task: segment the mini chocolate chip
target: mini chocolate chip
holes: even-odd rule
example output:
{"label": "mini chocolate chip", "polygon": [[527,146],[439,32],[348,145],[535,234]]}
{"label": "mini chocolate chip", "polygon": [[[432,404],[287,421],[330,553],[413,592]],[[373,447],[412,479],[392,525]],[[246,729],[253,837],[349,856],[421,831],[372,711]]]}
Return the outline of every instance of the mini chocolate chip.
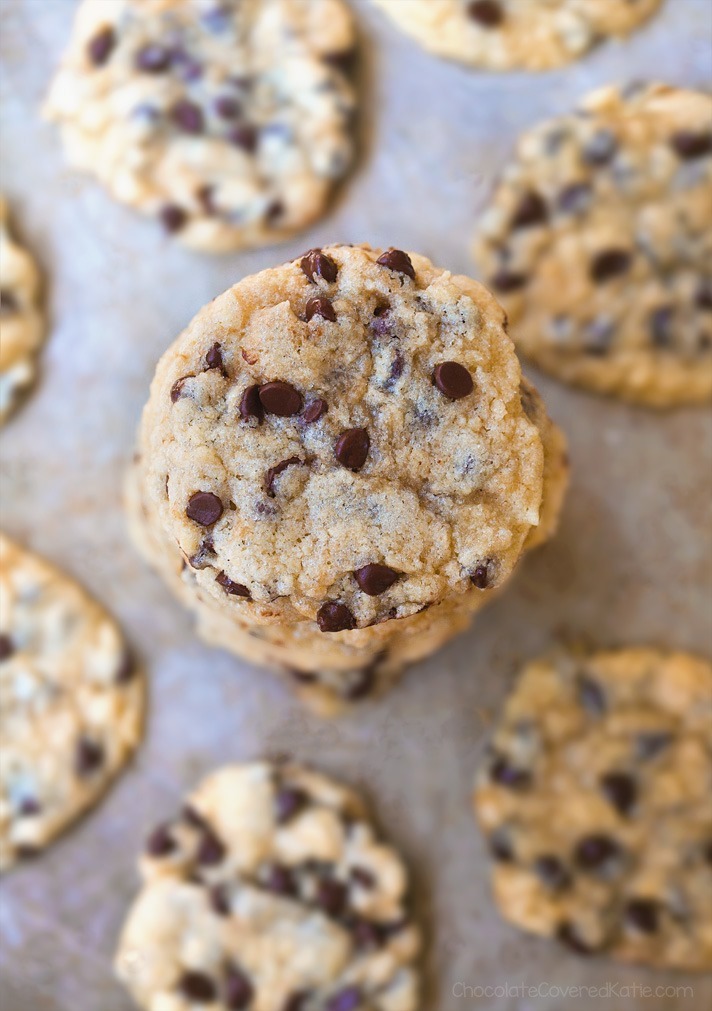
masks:
{"label": "mini chocolate chip", "polygon": [[192,970],[187,970],[181,976],[178,983],[178,989],[184,996],[191,1000],[201,1003],[211,1003],[215,1000],[217,991],[215,985],[209,976],[203,973]]}
{"label": "mini chocolate chip", "polygon": [[357,950],[374,950],[382,947],[385,939],[380,924],[358,917],[349,921],[348,925],[356,946]]}
{"label": "mini chocolate chip", "polygon": [[369,890],[373,890],[376,886],[377,880],[374,874],[369,870],[361,866],[353,866],[349,872],[351,879],[363,888]]}
{"label": "mini chocolate chip", "polygon": [[311,672],[300,670],[296,668],[287,668],[287,673],[295,680],[302,684],[312,684],[317,680],[316,675]]}
{"label": "mini chocolate chip", "polygon": [[20,844],[15,847],[15,854],[19,859],[26,860],[30,860],[35,858],[40,855],[41,850],[39,847],[28,844]]}
{"label": "mini chocolate chip", "polygon": [[635,780],[626,773],[612,772],[601,776],[601,789],[606,797],[620,814],[628,814],[637,799],[637,786]]}
{"label": "mini chocolate chip", "polygon": [[473,390],[474,386],[471,374],[464,366],[457,362],[449,361],[438,364],[435,368],[433,374],[433,380],[438,389],[447,397],[452,400],[457,400],[468,396]]}
{"label": "mini chocolate chip", "polygon": [[674,306],[663,306],[657,308],[650,314],[649,321],[650,332],[654,344],[658,347],[662,348],[669,347],[673,339],[673,330]]}
{"label": "mini chocolate chip", "polygon": [[320,277],[329,283],[335,282],[338,270],[337,263],[320,249],[316,248],[310,250],[301,258],[300,265],[302,271],[310,281],[315,282],[317,277]]}
{"label": "mini chocolate chip", "polygon": [[628,271],[632,261],[631,252],[621,249],[607,249],[597,254],[591,262],[590,271],[591,278],[597,283],[603,283]]}
{"label": "mini chocolate chip", "polygon": [[488,844],[490,852],[494,859],[499,862],[512,862],[514,859],[514,852],[509,834],[503,829],[496,829],[490,836],[488,840]]}
{"label": "mini chocolate chip", "polygon": [[130,683],[135,677],[137,670],[137,666],[134,658],[128,647],[124,647],[121,658],[118,665],[114,677],[115,684],[121,685]]}
{"label": "mini chocolate chip", "polygon": [[658,929],[659,915],[659,906],[657,902],[653,900],[640,898],[630,900],[625,907],[625,916],[626,922],[636,929],[644,933],[653,933]]}
{"label": "mini chocolate chip", "polygon": [[232,1011],[241,1011],[249,1005],[254,995],[254,988],[249,978],[243,970],[234,963],[226,967],[225,980],[225,996],[226,1006]]}
{"label": "mini chocolate chip", "polygon": [[595,950],[583,940],[572,923],[565,921],[558,926],[556,935],[559,942],[572,951],[581,955],[589,955]]}
{"label": "mini chocolate chip", "polygon": [[328,1002],[325,1011],[356,1011],[362,1001],[362,997],[361,990],[355,986],[348,986],[334,994]]}
{"label": "mini chocolate chip", "polygon": [[570,184],[561,191],[558,196],[557,205],[560,210],[565,213],[573,213],[577,214],[586,211],[590,205],[592,196],[592,191],[591,186],[587,183],[580,182]]}
{"label": "mini chocolate chip", "polygon": [[383,593],[398,579],[400,574],[395,570],[385,565],[378,563],[369,563],[354,571],[353,575],[361,590],[369,596],[377,596]]}
{"label": "mini chocolate chip", "polygon": [[0,662],[8,659],[13,655],[15,648],[9,635],[2,633],[4,634],[0,634]]}
{"label": "mini chocolate chip", "polygon": [[370,445],[370,440],[367,430],[363,428],[355,428],[344,431],[337,440],[334,447],[334,453],[337,460],[342,466],[355,472],[361,469],[365,463],[368,456]]}
{"label": "mini chocolate chip", "polygon": [[339,916],[343,911],[347,901],[348,893],[347,887],[341,882],[337,880],[329,878],[323,878],[317,883],[316,901],[317,905],[329,916],[335,918]]}
{"label": "mini chocolate chip", "polygon": [[242,110],[241,103],[236,100],[233,96],[227,95],[221,95],[216,98],[213,104],[213,108],[218,116],[223,119],[230,120],[238,118]]}
{"label": "mini chocolate chip", "polygon": [[136,54],[135,63],[137,68],[142,71],[150,73],[161,73],[169,68],[171,60],[171,51],[156,43],[148,43],[140,48]]}
{"label": "mini chocolate chip", "polygon": [[323,632],[336,632],[344,630],[352,630],[357,626],[353,615],[349,608],[345,605],[335,601],[327,601],[322,604],[317,613],[316,619],[319,629]]}
{"label": "mini chocolate chip", "polygon": [[355,679],[350,682],[345,692],[345,697],[351,701],[357,701],[366,697],[371,693],[375,682],[376,668],[376,664],[372,663],[364,667],[357,671]]}
{"label": "mini chocolate chip", "polygon": [[527,770],[519,768],[513,765],[503,756],[498,756],[494,761],[490,769],[490,777],[495,782],[510,789],[519,790],[527,789],[531,784],[531,773]]}
{"label": "mini chocolate chip", "polygon": [[307,301],[305,309],[305,318],[307,322],[311,321],[315,315],[321,316],[323,319],[334,322],[336,321],[336,313],[330,300],[323,297],[313,297]]}
{"label": "mini chocolate chip", "polygon": [[91,38],[87,46],[87,55],[94,66],[101,66],[105,64],[115,47],[117,41],[115,32],[113,26],[106,26]]}
{"label": "mini chocolate chip", "polygon": [[491,582],[491,573],[492,559],[485,559],[476,566],[470,576],[470,580],[475,587],[479,589],[485,589],[489,587]]}
{"label": "mini chocolate chip", "polygon": [[330,53],[321,54],[320,58],[325,63],[344,74],[349,75],[353,72],[356,53],[356,49],[351,49],[343,50]]}
{"label": "mini chocolate chip", "polygon": [[206,527],[212,525],[218,521],[223,514],[223,505],[219,497],[208,491],[197,491],[191,495],[185,511],[188,518]]}
{"label": "mini chocolate chip", "polygon": [[180,99],[171,107],[170,114],[172,119],[176,126],[187,133],[194,134],[199,134],[203,132],[204,124],[204,119],[202,109],[194,103],[186,99]]}
{"label": "mini chocolate chip", "polygon": [[661,731],[659,732],[648,732],[640,734],[637,739],[637,747],[636,749],[638,758],[642,760],[649,760],[653,758],[663,750],[668,747],[671,741],[671,734],[667,732]]}
{"label": "mini chocolate chip", "polygon": [[223,360],[222,358],[221,347],[220,343],[216,343],[207,351],[205,358],[206,369],[209,370],[218,369],[224,373]]}
{"label": "mini chocolate chip", "polygon": [[267,206],[264,213],[265,218],[269,223],[274,224],[285,214],[286,208],[283,202],[279,199],[273,199]]}
{"label": "mini chocolate chip", "polygon": [[225,885],[216,885],[209,889],[208,895],[211,908],[217,914],[221,916],[228,916],[230,913],[230,906],[229,897]]}
{"label": "mini chocolate chip", "polygon": [[614,133],[607,129],[601,129],[588,139],[583,148],[582,155],[584,162],[589,165],[599,167],[605,165],[612,159],[618,148],[618,142]]}
{"label": "mini chocolate chip", "polygon": [[386,305],[380,305],[373,309],[373,317],[369,322],[369,327],[372,333],[378,337],[382,337],[392,332],[394,327],[394,322],[390,307]]}
{"label": "mini chocolate chip", "polygon": [[17,813],[21,817],[33,817],[39,814],[42,810],[42,806],[36,798],[32,797],[25,797],[19,805]]}
{"label": "mini chocolate chip", "polygon": [[318,398],[306,406],[302,414],[302,420],[307,424],[313,423],[320,419],[328,410],[328,406],[325,400]]}
{"label": "mini chocolate chip", "polygon": [[289,995],[281,1009],[281,1011],[305,1011],[306,1002],[309,997],[309,991],[298,991]]}
{"label": "mini chocolate chip", "polygon": [[571,878],[569,873],[561,860],[552,855],[544,855],[537,858],[534,863],[534,871],[546,887],[554,891],[558,891],[564,889],[570,884]]}
{"label": "mini chocolate chip", "polygon": [[75,757],[75,772],[81,778],[86,777],[94,773],[103,765],[104,759],[104,749],[101,743],[93,741],[85,737],[80,737],[77,743]]}
{"label": "mini chocolate chip", "polygon": [[259,395],[260,385],[253,385],[246,388],[242,396],[239,409],[242,420],[247,421],[251,418],[256,418],[259,424],[263,420],[264,412]]}
{"label": "mini chocolate chip", "polygon": [[224,590],[229,595],[233,595],[249,599],[251,598],[251,592],[246,586],[232,580],[222,571],[216,577],[216,581]]}
{"label": "mini chocolate chip", "polygon": [[188,215],[180,206],[173,204],[167,204],[162,207],[159,213],[159,216],[164,227],[168,233],[174,233],[183,228],[187,220]]}
{"label": "mini chocolate chip", "polygon": [[607,707],[605,695],[600,685],[596,682],[584,676],[579,679],[578,684],[578,697],[580,702],[589,714],[596,716],[602,716],[606,711]]}
{"label": "mini chocolate chip", "polygon": [[697,307],[707,310],[712,310],[712,279],[708,278],[702,278],[695,296],[695,303]]}
{"label": "mini chocolate chip", "polygon": [[188,379],[195,378],[191,375],[187,375],[178,379],[173,385],[170,392],[170,398],[173,403],[177,402],[183,395],[183,388]]}
{"label": "mini chocolate chip", "polygon": [[545,223],[548,217],[546,201],[535,191],[529,191],[523,195],[513,215],[510,225],[512,229],[524,228]]}
{"label": "mini chocolate chip", "polygon": [[274,482],[277,477],[290,467],[304,462],[299,457],[294,456],[284,460],[267,470],[265,481],[265,487],[268,495],[271,497],[275,496]]}
{"label": "mini chocolate chip", "polygon": [[19,309],[19,304],[14,292],[7,288],[0,288],[0,313],[4,316],[10,315],[17,312]]}
{"label": "mini chocolate chip", "polygon": [[693,159],[712,153],[712,132],[698,132],[686,130],[676,132],[671,139],[671,143],[675,151],[679,157],[686,160]]}
{"label": "mini chocolate chip", "polygon": [[235,146],[244,150],[249,153],[253,153],[256,150],[258,142],[258,131],[254,126],[245,123],[237,126],[230,130],[228,137],[229,141]]}
{"label": "mini chocolate chip", "polygon": [[197,861],[200,865],[207,866],[212,866],[221,862],[225,856],[226,852],[226,848],[217,836],[210,830],[205,829],[203,833],[197,852]]}
{"label": "mini chocolate chip", "polygon": [[195,569],[201,570],[211,564],[215,559],[215,553],[213,540],[211,535],[207,535],[201,542],[196,552],[188,558],[189,564]]}
{"label": "mini chocolate chip", "polygon": [[282,381],[273,381],[259,387],[258,394],[261,405],[266,412],[281,417],[290,417],[300,412],[303,404],[302,394],[289,383]]}
{"label": "mini chocolate chip", "polygon": [[415,271],[409,255],[403,251],[395,248],[390,248],[379,257],[376,262],[380,265],[403,274],[415,280]]}
{"label": "mini chocolate chip", "polygon": [[528,278],[525,274],[509,271],[503,268],[493,275],[490,282],[495,289],[501,292],[506,293],[521,289],[528,283]]}
{"label": "mini chocolate chip", "polygon": [[147,854],[153,857],[163,857],[176,850],[176,842],[170,832],[168,824],[165,823],[158,826],[149,836],[146,843],[146,850]]}
{"label": "mini chocolate chip", "polygon": [[198,187],[196,191],[196,198],[205,214],[209,216],[215,215],[219,212],[215,200],[215,186],[208,184]]}
{"label": "mini chocolate chip", "polygon": [[497,0],[473,0],[469,4],[467,10],[469,17],[478,23],[481,27],[490,28],[496,28],[501,24],[504,18],[504,13],[500,4]]}
{"label": "mini chocolate chip", "polygon": [[294,875],[289,867],[281,864],[272,864],[269,868],[266,876],[265,885],[269,891],[282,896],[292,896],[296,895],[298,891]]}
{"label": "mini chocolate chip", "polygon": [[280,788],[277,793],[275,799],[275,816],[278,823],[283,824],[289,821],[299,813],[309,802],[309,796],[301,789],[297,787],[290,787],[286,786]]}
{"label": "mini chocolate chip", "polygon": [[583,870],[596,870],[613,858],[619,855],[620,849],[616,842],[603,834],[595,834],[581,838],[574,849],[574,858],[577,865]]}

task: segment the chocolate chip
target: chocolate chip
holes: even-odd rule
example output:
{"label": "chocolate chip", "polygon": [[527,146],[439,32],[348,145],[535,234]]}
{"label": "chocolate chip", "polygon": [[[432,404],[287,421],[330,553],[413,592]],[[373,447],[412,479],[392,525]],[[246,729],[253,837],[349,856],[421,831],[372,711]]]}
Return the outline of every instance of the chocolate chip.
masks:
{"label": "chocolate chip", "polygon": [[208,895],[211,908],[217,914],[221,916],[228,916],[230,913],[230,904],[228,894],[225,885],[216,885],[209,889]]}
{"label": "chocolate chip", "polygon": [[590,184],[580,182],[570,184],[561,191],[558,196],[557,205],[560,210],[565,213],[572,213],[576,214],[585,212],[590,205],[592,196],[592,190]]}
{"label": "chocolate chip", "polygon": [[32,797],[24,797],[18,807],[17,814],[21,817],[33,817],[39,814],[42,810],[42,806],[36,798]]}
{"label": "chocolate chip", "polygon": [[490,776],[493,782],[514,790],[523,790],[528,788],[531,784],[531,773],[527,770],[519,768],[513,765],[503,756],[497,756],[490,769]]}
{"label": "chocolate chip", "polygon": [[606,699],[603,690],[598,683],[584,676],[578,680],[578,697],[581,704],[589,714],[596,716],[600,716],[604,714],[607,708]]}
{"label": "chocolate chip", "polygon": [[260,424],[264,416],[264,412],[259,395],[260,385],[253,385],[246,388],[242,396],[239,409],[242,420],[247,421],[251,418],[255,418]]}
{"label": "chocolate chip", "polygon": [[177,402],[183,395],[183,388],[188,379],[195,378],[191,375],[187,375],[178,379],[173,385],[170,392],[170,398],[173,403]]}
{"label": "chocolate chip", "polygon": [[703,278],[700,282],[695,298],[695,303],[699,308],[707,310],[712,310],[712,279],[707,278]]}
{"label": "chocolate chip", "polygon": [[313,297],[307,301],[305,309],[305,318],[307,322],[311,321],[315,315],[321,316],[323,319],[334,322],[336,321],[336,313],[330,300],[323,297]]}
{"label": "chocolate chip", "polygon": [[299,457],[294,456],[284,460],[267,470],[265,481],[265,487],[268,495],[271,497],[275,496],[274,482],[276,478],[291,466],[304,463]]}
{"label": "chocolate chip", "polygon": [[571,878],[569,873],[561,860],[552,855],[544,855],[537,858],[534,863],[534,871],[546,887],[554,891],[559,891],[564,889],[570,884]]}
{"label": "chocolate chip", "polygon": [[354,578],[363,592],[370,596],[377,596],[385,592],[399,577],[400,573],[385,565],[378,563],[369,563],[353,572]]}
{"label": "chocolate chip", "polygon": [[117,41],[115,32],[112,26],[106,26],[92,37],[87,46],[87,55],[94,66],[101,66],[105,64],[115,47]]}
{"label": "chocolate chip", "polygon": [[256,150],[258,142],[258,131],[254,126],[245,123],[235,127],[228,132],[228,140],[235,146],[249,153],[253,153]]}
{"label": "chocolate chip", "polygon": [[199,134],[203,132],[204,124],[204,119],[202,109],[194,103],[186,99],[180,99],[171,107],[170,114],[172,119],[176,126],[185,132],[191,134]]}
{"label": "chocolate chip", "polygon": [[315,282],[317,277],[321,277],[330,284],[336,280],[338,269],[336,262],[332,259],[320,249],[316,248],[308,251],[302,258],[300,262],[301,269],[306,276],[310,281]]}
{"label": "chocolate chip", "polygon": [[375,950],[383,946],[385,939],[384,932],[381,925],[360,917],[349,919],[348,926],[358,950]]}
{"label": "chocolate chip", "polygon": [[345,75],[349,75],[353,72],[356,53],[356,49],[350,49],[320,55],[322,61]]}
{"label": "chocolate chip", "polygon": [[206,354],[205,361],[207,370],[219,369],[225,375],[221,350],[221,345],[215,342]]}
{"label": "chocolate chip", "polygon": [[177,205],[173,204],[167,204],[162,207],[159,213],[159,216],[164,227],[168,233],[175,233],[184,227],[188,217],[185,211]]}
{"label": "chocolate chip", "polygon": [[362,997],[361,990],[355,986],[349,986],[339,991],[331,997],[326,1006],[325,1011],[356,1011],[362,1001]]}
{"label": "chocolate chip", "polygon": [[473,390],[474,386],[471,374],[464,366],[457,362],[449,361],[438,364],[435,368],[433,374],[433,381],[439,390],[447,397],[452,400],[460,399],[469,395]]}
{"label": "chocolate chip", "polygon": [[595,950],[584,941],[579,934],[573,924],[565,920],[558,927],[556,936],[560,943],[574,952],[581,955],[586,955],[590,954]]}
{"label": "chocolate chip", "polygon": [[351,879],[363,888],[367,890],[373,890],[376,886],[377,880],[373,873],[365,868],[360,866],[353,866],[349,872]]}
{"label": "chocolate chip", "polygon": [[286,211],[286,208],[283,202],[279,199],[273,199],[267,206],[264,213],[265,218],[270,224],[274,224],[282,218]]}
{"label": "chocolate chip", "polygon": [[178,983],[178,989],[184,996],[191,1000],[201,1003],[210,1003],[215,1000],[217,993],[215,985],[209,976],[203,973],[191,970],[187,970],[182,975]]}
{"label": "chocolate chip", "polygon": [[205,214],[209,216],[218,214],[218,208],[215,201],[215,186],[207,184],[199,187],[196,191],[196,198]]}
{"label": "chocolate chip", "polygon": [[415,279],[415,271],[409,255],[403,251],[394,248],[390,248],[379,257],[376,262],[380,265]]}
{"label": "chocolate chip", "polygon": [[637,754],[638,758],[644,761],[649,760],[654,757],[667,747],[668,747],[671,741],[671,734],[667,732],[662,731],[658,732],[649,732],[640,734],[637,739]]}
{"label": "chocolate chip", "polygon": [[249,1005],[254,995],[254,988],[248,976],[240,967],[233,963],[227,967],[225,975],[225,1002],[230,1011],[241,1011]]}
{"label": "chocolate chip", "polygon": [[343,911],[346,905],[348,894],[348,889],[343,883],[335,879],[327,878],[323,878],[317,883],[316,904],[329,916],[335,918],[339,916]]}
{"label": "chocolate chip", "polygon": [[602,776],[600,781],[603,794],[617,811],[624,815],[629,813],[637,798],[637,786],[635,781],[628,773],[611,772]]}
{"label": "chocolate chip", "polygon": [[545,223],[548,217],[546,201],[535,191],[529,191],[523,195],[510,223],[511,228],[516,229],[529,227]]}
{"label": "chocolate chip", "polygon": [[168,824],[165,823],[158,826],[149,836],[146,843],[146,850],[147,854],[156,858],[163,857],[176,850],[176,842],[170,832]]}
{"label": "chocolate chip", "polygon": [[268,413],[281,417],[289,417],[299,413],[303,404],[302,396],[295,387],[285,381],[274,381],[260,386],[258,390],[259,399],[263,409]]}
{"label": "chocolate chip", "polygon": [[252,594],[249,589],[244,585],[234,581],[227,576],[222,570],[216,577],[216,581],[224,590],[228,594],[250,599]]}
{"label": "chocolate chip", "polygon": [[712,132],[698,132],[687,130],[683,130],[674,134],[671,141],[673,148],[680,158],[687,160],[704,156],[712,152]]}
{"label": "chocolate chip", "polygon": [[221,862],[225,856],[226,852],[226,848],[217,836],[210,829],[204,829],[202,837],[199,844],[196,856],[199,864],[203,866],[213,866]]}
{"label": "chocolate chip", "polygon": [[201,542],[196,552],[188,558],[189,564],[195,569],[201,570],[211,564],[215,559],[215,551],[212,536],[208,535]]}
{"label": "chocolate chip", "polygon": [[272,864],[268,869],[265,882],[265,886],[270,891],[281,896],[292,896],[296,895],[298,890],[294,876],[290,868],[281,864]]}
{"label": "chocolate chip", "polygon": [[115,683],[119,685],[127,684],[134,680],[137,670],[137,666],[134,658],[127,646],[123,650],[114,678]]}
{"label": "chocolate chip", "polygon": [[591,166],[600,167],[610,162],[618,148],[618,142],[614,133],[607,129],[600,129],[584,145],[582,153],[584,162]]}
{"label": "chocolate chip", "polygon": [[181,813],[183,820],[193,827],[202,830],[209,830],[209,826],[204,817],[194,808],[188,804],[183,806]]}
{"label": "chocolate chip", "polygon": [[608,249],[597,254],[591,262],[590,271],[591,278],[597,283],[603,283],[628,271],[632,260],[631,254],[627,250],[619,249]]}
{"label": "chocolate chip", "polygon": [[299,813],[309,802],[309,797],[304,791],[297,787],[281,787],[278,791],[275,798],[275,816],[278,823],[283,824],[289,821]]}
{"label": "chocolate chip", "polygon": [[19,310],[19,305],[15,295],[9,288],[0,289],[0,314],[7,316],[11,315]]}
{"label": "chocolate chip", "polygon": [[81,778],[87,777],[94,773],[103,765],[104,759],[104,749],[101,744],[85,737],[80,737],[77,743],[75,755],[75,773]]}
{"label": "chocolate chip", "polygon": [[485,559],[476,566],[470,576],[470,580],[475,587],[479,589],[485,589],[490,586],[491,578],[490,570],[492,565],[491,559]]}
{"label": "chocolate chip", "polygon": [[362,668],[356,672],[355,678],[351,680],[345,692],[345,697],[351,701],[357,701],[366,697],[370,694],[374,686],[376,678],[376,664],[372,663]]}
{"label": "chocolate chip", "polygon": [[656,932],[659,920],[659,906],[656,901],[648,899],[633,899],[628,902],[625,908],[625,916],[626,922],[639,931],[648,934]]}
{"label": "chocolate chip", "polygon": [[185,511],[188,518],[206,527],[211,525],[218,521],[223,514],[223,505],[219,497],[210,492],[198,491],[191,495]]}
{"label": "chocolate chip", "polygon": [[618,856],[620,852],[618,845],[606,835],[594,834],[583,838],[577,843],[574,852],[574,858],[577,865],[583,870],[597,870],[613,858]]}
{"label": "chocolate chip", "polygon": [[306,1002],[309,997],[309,991],[298,991],[289,995],[281,1009],[281,1011],[305,1011]]}
{"label": "chocolate chip", "polygon": [[340,435],[335,444],[334,451],[337,461],[344,467],[353,471],[359,471],[365,463],[368,456],[370,445],[370,440],[367,430],[363,428],[347,429]]}
{"label": "chocolate chip", "polygon": [[501,24],[504,18],[504,13],[500,4],[497,0],[473,0],[468,6],[467,11],[470,18],[476,22],[482,27],[489,28],[496,28]]}
{"label": "chocolate chip", "polygon": [[326,601],[320,607],[316,617],[317,622],[319,629],[323,632],[336,632],[344,630],[351,630],[356,627],[356,623],[353,614],[347,606],[335,601]]}
{"label": "chocolate chip", "polygon": [[307,405],[302,414],[302,420],[307,424],[313,423],[320,419],[328,410],[328,406],[325,400],[318,398]]}
{"label": "chocolate chip", "polygon": [[649,317],[649,324],[651,336],[654,344],[660,348],[664,348],[669,347],[673,340],[673,332],[674,306],[662,306],[654,310]]}
{"label": "chocolate chip", "polygon": [[5,634],[0,634],[0,662],[9,659],[15,651],[13,643],[9,635]]}
{"label": "chocolate chip", "polygon": [[171,60],[171,55],[169,50],[159,44],[149,43],[140,48],[136,55],[135,62],[137,68],[142,71],[150,73],[161,73],[169,68]]}
{"label": "chocolate chip", "polygon": [[521,273],[512,272],[503,268],[496,272],[491,279],[492,286],[497,290],[504,293],[508,293],[522,288],[528,283],[528,279],[526,275]]}
{"label": "chocolate chip", "polygon": [[373,309],[373,317],[369,323],[369,327],[372,333],[377,337],[382,337],[392,332],[394,327],[394,320],[389,306],[385,305],[380,305]]}
{"label": "chocolate chip", "polygon": [[384,388],[389,391],[393,389],[397,381],[401,376],[404,370],[405,362],[403,355],[398,351],[396,351],[390,368],[388,377],[384,384]]}
{"label": "chocolate chip", "polygon": [[238,118],[241,114],[242,108],[240,103],[234,97],[227,95],[221,95],[216,98],[213,104],[214,111],[220,118],[230,120]]}
{"label": "chocolate chip", "polygon": [[514,852],[509,834],[503,829],[498,829],[491,834],[488,840],[488,844],[490,852],[495,860],[499,862],[512,862],[514,859]]}

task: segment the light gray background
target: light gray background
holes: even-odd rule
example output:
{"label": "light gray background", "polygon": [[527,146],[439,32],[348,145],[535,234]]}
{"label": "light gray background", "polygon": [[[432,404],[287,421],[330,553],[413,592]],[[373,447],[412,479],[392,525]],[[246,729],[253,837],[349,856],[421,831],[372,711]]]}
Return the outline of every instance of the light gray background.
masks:
{"label": "light gray background", "polygon": [[[534,375],[571,444],[573,485],[558,539],[525,562],[509,591],[480,616],[471,632],[413,671],[388,698],[338,722],[323,722],[303,711],[277,679],[195,641],[187,617],[135,555],[127,540],[120,500],[121,480],[156,359],[200,306],[240,277],[329,241],[363,241],[421,251],[448,269],[472,272],[468,249],[477,213],[518,132],[536,119],[565,111],[588,88],[611,81],[645,77],[708,87],[712,79],[712,6],[704,0],[667,0],[660,15],[624,44],[611,43],[566,69],[538,76],[478,73],[431,58],[398,32],[366,2],[354,2],[362,31],[364,134],[360,161],[330,214],[314,230],[277,249],[211,259],[180,250],[152,223],[113,203],[98,185],[64,169],[56,133],[39,119],[38,109],[70,27],[74,0],[0,0],[2,73],[2,182],[22,234],[45,268],[52,326],[37,390],[0,436],[4,527],[75,575],[117,614],[150,673],[151,704],[147,736],[136,762],[96,810],[35,863],[20,868],[3,882],[0,921],[2,1011],[126,1011],[130,1003],[111,976],[110,960],[122,919],[138,884],[133,862],[148,826],[172,812],[180,796],[211,768],[227,761],[283,751],[366,788],[381,822],[412,864],[419,906],[429,937],[427,1011],[481,1008],[545,1011],[581,1005],[606,1008],[702,1008],[712,992],[712,982],[571,957],[546,941],[520,935],[497,919],[489,893],[487,857],[469,810],[471,780],[495,713],[521,661],[562,640],[604,645],[649,642],[712,653],[712,548],[708,507],[712,493],[712,428],[707,410],[686,410],[661,415],[604,401]],[[695,986],[695,996],[573,998],[548,994],[548,986],[603,985]],[[458,998],[461,988],[523,984],[542,987],[542,997],[503,996]]]}

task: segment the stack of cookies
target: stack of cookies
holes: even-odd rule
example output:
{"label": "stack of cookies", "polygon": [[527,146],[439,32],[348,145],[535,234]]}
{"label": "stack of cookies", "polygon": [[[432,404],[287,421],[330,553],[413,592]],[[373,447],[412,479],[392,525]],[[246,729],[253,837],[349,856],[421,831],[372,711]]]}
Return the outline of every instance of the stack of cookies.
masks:
{"label": "stack of cookies", "polygon": [[433,266],[426,258],[399,250],[340,245],[311,251],[293,261],[242,280],[203,309],[160,360],[143,417],[128,496],[134,535],[145,555],[194,614],[203,638],[254,662],[289,673],[305,699],[325,711],[384,689],[406,665],[428,655],[468,625],[473,615],[509,578],[523,553],[552,534],[567,482],[564,437],[548,418],[536,391],[523,380],[501,307],[483,285]]}

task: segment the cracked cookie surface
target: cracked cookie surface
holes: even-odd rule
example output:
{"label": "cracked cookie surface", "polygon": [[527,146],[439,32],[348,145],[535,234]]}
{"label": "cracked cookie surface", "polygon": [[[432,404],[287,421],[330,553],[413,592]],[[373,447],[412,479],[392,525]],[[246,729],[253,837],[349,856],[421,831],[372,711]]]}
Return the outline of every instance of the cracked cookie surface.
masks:
{"label": "cracked cookie surface", "polygon": [[379,1011],[414,1011],[418,1002],[418,975],[415,963],[420,947],[419,933],[407,910],[407,873],[396,851],[378,839],[359,795],[321,775],[289,763],[262,763],[224,767],[203,780],[177,815],[151,832],[141,862],[143,886],[124,927],[116,959],[116,971],[140,1007],[182,1011],[203,1001],[216,1011],[249,1008],[259,1011],[353,1011],[367,1007]]}
{"label": "cracked cookie surface", "polygon": [[475,809],[494,856],[494,895],[506,919],[530,932],[555,937],[579,954],[606,953],[617,959],[690,970],[712,970],[712,664],[690,655],[638,648],[581,656],[565,655],[528,664],[508,701],[475,790]]}
{"label": "cracked cookie surface", "polygon": [[113,619],[80,586],[46,562],[0,535],[0,850],[0,869],[42,849],[67,825],[96,801],[135,749],[140,738],[143,708],[143,686]]}
{"label": "cracked cookie surface", "polygon": [[33,383],[36,372],[35,356],[44,337],[45,326],[39,303],[40,283],[38,269],[31,255],[21,247],[9,231],[7,202],[0,196],[0,424],[4,423],[17,405],[25,390]]}
{"label": "cracked cookie surface", "polygon": [[515,160],[505,171],[475,240],[475,255],[489,285],[508,311],[516,344],[537,365],[561,379],[594,390],[660,408],[712,399],[712,96],[699,92],[654,84],[621,90],[611,87],[592,93],[573,114],[539,125],[520,138]]}
{"label": "cracked cookie surface", "polygon": [[85,0],[79,9],[70,45],[52,85],[46,105],[47,116],[61,125],[66,154],[72,165],[96,175],[120,201],[161,220],[163,227],[189,246],[213,253],[277,241],[305,227],[322,212],[335,182],[346,172],[352,156],[351,128],[354,94],[347,70],[355,39],[348,7],[339,0],[224,0],[214,3],[197,0],[112,0],[111,4]]}
{"label": "cracked cookie surface", "polygon": [[660,0],[514,0],[373,0],[405,33],[413,37],[425,48],[435,54],[490,70],[506,70],[510,69],[543,70],[566,64],[580,57],[604,38],[625,36],[646,21],[659,8]]}

